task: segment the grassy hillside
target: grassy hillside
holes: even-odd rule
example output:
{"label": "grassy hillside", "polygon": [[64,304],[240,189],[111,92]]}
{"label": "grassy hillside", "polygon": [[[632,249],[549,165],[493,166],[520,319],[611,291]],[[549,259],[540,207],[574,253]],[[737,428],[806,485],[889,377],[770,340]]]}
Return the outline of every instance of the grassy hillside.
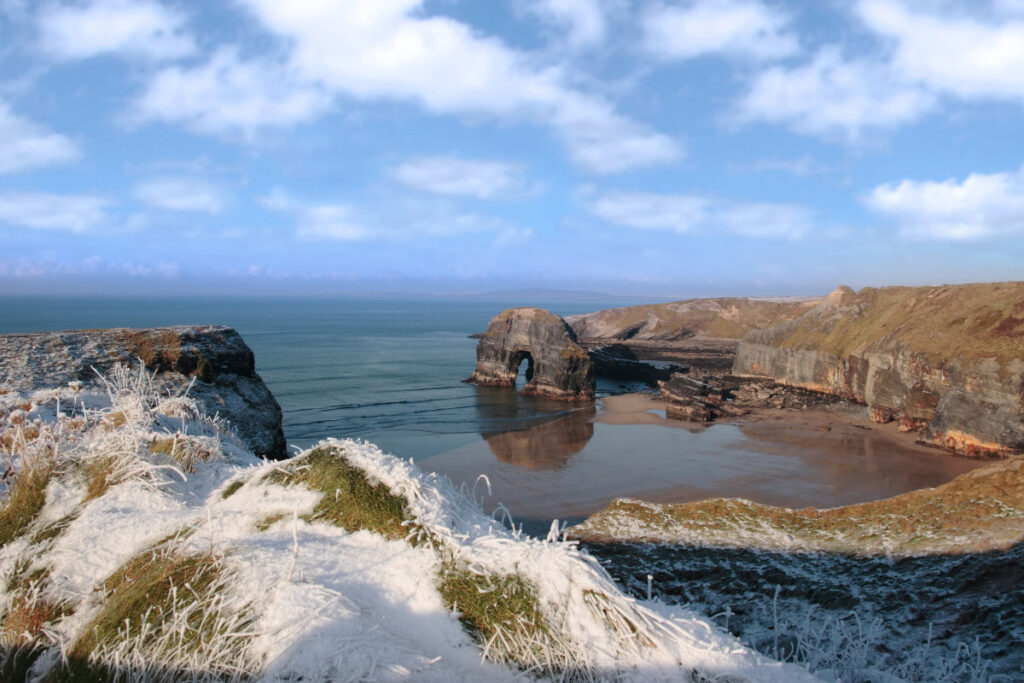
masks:
{"label": "grassy hillside", "polygon": [[936,360],[958,357],[971,361],[994,357],[1001,365],[1024,357],[1024,282],[1009,282],[923,287],[903,287],[865,288],[857,292],[847,287],[839,287],[818,307],[792,324],[766,331],[757,340],[785,347],[820,350],[844,357],[857,350],[889,349],[898,345]]}
{"label": "grassy hillside", "polygon": [[752,329],[759,329],[791,320],[813,307],[819,300],[776,301],[741,298],[718,298],[714,299],[701,299],[609,309],[593,313],[571,316],[566,319],[581,338],[619,340],[678,341],[693,337],[705,337],[739,339]]}

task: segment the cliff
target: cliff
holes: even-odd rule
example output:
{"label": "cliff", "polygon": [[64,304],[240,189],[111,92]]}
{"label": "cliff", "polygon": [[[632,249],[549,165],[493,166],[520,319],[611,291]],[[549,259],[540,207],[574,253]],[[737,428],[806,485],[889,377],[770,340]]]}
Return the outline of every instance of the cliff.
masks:
{"label": "cliff", "polygon": [[866,288],[858,292],[840,286],[817,306],[791,322],[748,333],[740,342],[733,368],[734,374],[769,377],[785,383],[848,398],[866,404],[876,422],[898,420],[903,431],[920,431],[922,441],[970,456],[1003,456],[1024,451],[1024,282],[946,286]]}
{"label": "cliff", "polygon": [[725,339],[739,339],[751,330],[763,328],[791,320],[815,306],[821,300],[760,300],[744,298],[715,298],[711,299],[695,299],[668,303],[644,305],[609,309],[586,314],[570,316],[566,319],[580,339],[593,340],[640,341],[672,343],[695,337],[705,337]]}
{"label": "cliff", "polygon": [[72,381],[81,382],[85,388],[103,389],[103,381],[97,373],[107,374],[117,364],[136,366],[140,360],[152,374],[154,389],[165,395],[176,395],[188,388],[188,394],[204,413],[224,418],[238,437],[257,455],[273,458],[286,458],[286,443],[282,428],[281,408],[256,371],[253,353],[234,329],[220,326],[178,326],[152,329],[107,329],[0,335],[0,391],[32,391],[41,387],[65,386]]}
{"label": "cliff", "polygon": [[540,395],[558,400],[593,400],[595,385],[593,364],[586,351],[578,345],[575,333],[561,317],[539,308],[524,307],[505,310],[491,320],[488,328],[482,335],[476,349],[476,366],[472,376],[466,381],[487,386],[514,386],[520,364],[526,359],[526,385],[522,388],[523,393]]}

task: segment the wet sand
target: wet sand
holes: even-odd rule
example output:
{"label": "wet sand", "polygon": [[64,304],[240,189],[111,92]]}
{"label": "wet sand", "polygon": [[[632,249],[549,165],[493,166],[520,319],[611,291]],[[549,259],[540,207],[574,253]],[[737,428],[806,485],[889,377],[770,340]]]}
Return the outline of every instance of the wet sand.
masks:
{"label": "wet sand", "polygon": [[789,507],[831,507],[884,498],[920,488],[937,486],[983,464],[915,443],[915,435],[898,433],[895,425],[874,425],[837,413],[819,410],[766,409],[706,426],[665,418],[662,400],[650,394],[629,394],[602,398],[596,411],[584,407],[540,425],[518,431],[482,436],[480,441],[418,462],[421,469],[443,473],[456,482],[473,482],[482,473],[491,481],[492,495],[484,504],[492,508],[500,501],[516,516],[541,520],[582,518],[604,507],[616,497],[634,497],[655,502],[684,502],[714,497],[741,497],[768,504]]}

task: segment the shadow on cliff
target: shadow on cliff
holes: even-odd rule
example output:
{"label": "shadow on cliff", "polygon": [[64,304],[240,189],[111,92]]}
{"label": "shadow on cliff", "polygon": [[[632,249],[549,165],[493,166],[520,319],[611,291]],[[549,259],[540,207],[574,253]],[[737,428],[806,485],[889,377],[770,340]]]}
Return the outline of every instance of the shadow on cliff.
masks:
{"label": "shadow on cliff", "polygon": [[770,656],[774,641],[773,625],[778,618],[783,638],[811,625],[823,633],[826,623],[855,622],[865,643],[874,638],[879,658],[894,657],[888,664],[895,664],[913,648],[945,645],[948,653],[960,653],[960,647],[977,647],[981,658],[989,661],[988,675],[1024,672],[1024,652],[1018,645],[1024,628],[1024,542],[1000,551],[901,558],[852,556],[832,553],[791,553],[757,550],[664,545],[583,543],[627,592],[639,598],[647,597],[647,574],[652,575],[653,596],[668,603],[685,605],[714,617],[720,625]]}
{"label": "shadow on cliff", "polygon": [[502,462],[535,470],[562,470],[573,455],[582,451],[594,433],[593,418],[597,411],[593,403],[567,408],[566,403],[527,395],[501,388],[477,387],[477,414],[481,435],[496,458]]}

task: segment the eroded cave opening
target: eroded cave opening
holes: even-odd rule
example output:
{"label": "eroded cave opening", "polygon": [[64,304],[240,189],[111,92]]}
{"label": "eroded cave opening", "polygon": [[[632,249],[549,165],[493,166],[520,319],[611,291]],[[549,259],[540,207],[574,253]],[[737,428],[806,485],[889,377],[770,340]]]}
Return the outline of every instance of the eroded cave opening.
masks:
{"label": "eroded cave opening", "polygon": [[528,383],[532,380],[534,372],[534,361],[531,354],[527,351],[517,351],[510,359],[510,368],[516,372],[515,387],[517,391],[522,389]]}

